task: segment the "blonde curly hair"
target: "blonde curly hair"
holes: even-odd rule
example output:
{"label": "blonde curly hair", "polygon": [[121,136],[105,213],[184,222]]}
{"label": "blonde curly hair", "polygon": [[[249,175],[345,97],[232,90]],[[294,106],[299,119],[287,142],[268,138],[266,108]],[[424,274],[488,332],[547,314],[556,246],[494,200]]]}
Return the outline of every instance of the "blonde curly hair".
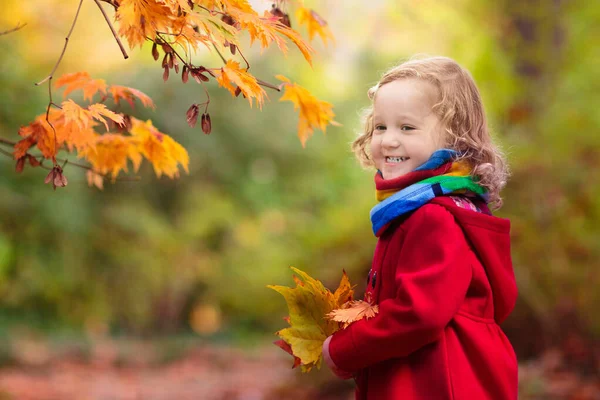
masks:
{"label": "blonde curly hair", "polygon": [[[501,207],[502,203],[500,192],[506,184],[509,173],[504,154],[493,142],[488,129],[487,122],[480,94],[470,73],[453,60],[446,57],[430,57],[426,58],[414,58],[388,70],[376,85],[367,91],[372,103],[379,88],[386,84],[396,80],[409,78],[420,79],[431,83],[439,90],[439,101],[433,106],[433,110],[441,121],[446,132],[445,146],[455,150],[461,154],[460,158],[469,162],[472,167],[472,174],[479,184],[488,190],[490,205],[497,209]],[[363,130],[352,144],[352,149],[363,166],[368,167],[374,166],[370,153],[370,143],[373,133],[373,103],[365,111],[363,118]]]}

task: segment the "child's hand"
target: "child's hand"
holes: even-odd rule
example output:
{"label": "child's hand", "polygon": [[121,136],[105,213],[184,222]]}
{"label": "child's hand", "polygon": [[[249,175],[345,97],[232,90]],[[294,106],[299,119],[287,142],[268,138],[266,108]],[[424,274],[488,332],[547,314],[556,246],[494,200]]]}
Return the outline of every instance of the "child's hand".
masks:
{"label": "child's hand", "polygon": [[332,371],[335,375],[342,379],[349,379],[353,377],[352,373],[340,370],[335,364],[331,357],[329,353],[329,344],[331,340],[332,336],[330,336],[323,342],[322,352],[324,360],[327,365]]}

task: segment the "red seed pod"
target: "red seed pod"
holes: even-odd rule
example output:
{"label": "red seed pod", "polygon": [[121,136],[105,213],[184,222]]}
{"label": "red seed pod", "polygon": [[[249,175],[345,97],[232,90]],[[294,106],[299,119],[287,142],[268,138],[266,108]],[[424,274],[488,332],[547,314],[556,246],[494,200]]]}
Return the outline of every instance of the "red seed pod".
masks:
{"label": "red seed pod", "polygon": [[167,53],[172,53],[173,51],[172,47],[168,44],[166,43],[162,43],[161,45],[164,52]]}
{"label": "red seed pod", "polygon": [[29,154],[27,154],[27,159],[29,163],[32,167],[36,167],[41,165],[41,163],[33,156]]}
{"label": "red seed pod", "polygon": [[171,70],[174,66],[174,57],[172,53],[169,53],[168,65]]}
{"label": "red seed pod", "polygon": [[176,75],[178,72],[179,74],[179,62],[176,56],[174,57],[173,58],[173,62]]}
{"label": "red seed pod", "polygon": [[157,43],[153,43],[152,50],[152,55],[155,61],[158,60],[159,56],[160,56],[159,53],[157,46]]}
{"label": "red seed pod", "polygon": [[23,171],[26,159],[26,157],[24,156],[17,159],[15,170],[17,173],[21,173]]}
{"label": "red seed pod", "polygon": [[167,67],[169,63],[168,58],[169,60],[169,53],[165,53],[164,58],[163,56],[162,64],[161,64],[163,68]]}
{"label": "red seed pod", "polygon": [[164,69],[163,76],[163,80],[166,82],[168,80],[169,76],[169,70],[168,66],[165,66]]}
{"label": "red seed pod", "polygon": [[[196,125],[199,113],[198,106],[197,104],[192,104],[192,106],[187,110],[186,115],[187,122],[189,126],[193,128]],[[202,124],[204,120],[204,114],[202,117]]]}
{"label": "red seed pod", "polygon": [[229,45],[231,54],[234,55],[236,54],[236,45],[231,43]]}
{"label": "red seed pod", "polygon": [[201,121],[202,129],[202,131],[206,134],[210,134],[211,132],[211,122],[210,115],[207,113],[203,113]]}
{"label": "red seed pod", "polygon": [[182,70],[182,81],[183,83],[187,83],[189,78],[189,70],[185,64]]}
{"label": "red seed pod", "polygon": [[230,15],[224,14],[221,19],[226,23],[233,26],[235,23],[235,21]]}
{"label": "red seed pod", "polygon": [[285,13],[280,9],[274,5],[270,12],[273,15],[279,18],[280,22],[284,25],[290,28],[291,28],[291,22],[288,14]]}
{"label": "red seed pod", "polygon": [[241,92],[241,88],[238,86],[235,91],[235,96],[238,97]]}
{"label": "red seed pod", "polygon": [[192,76],[199,84],[202,81],[206,82],[209,81],[209,78],[198,71],[198,70],[195,69],[191,71]]}

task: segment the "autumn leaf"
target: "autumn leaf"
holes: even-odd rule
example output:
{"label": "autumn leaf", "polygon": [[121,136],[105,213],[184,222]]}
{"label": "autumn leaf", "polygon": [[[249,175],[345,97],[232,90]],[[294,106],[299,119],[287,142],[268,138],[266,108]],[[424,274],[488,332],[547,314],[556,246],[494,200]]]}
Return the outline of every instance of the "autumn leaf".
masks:
{"label": "autumn leaf", "polygon": [[353,322],[360,320],[364,318],[368,319],[374,317],[379,311],[378,305],[373,305],[367,302],[360,300],[355,301],[350,301],[344,305],[339,309],[334,310],[326,315],[326,316],[334,321],[343,323],[343,327],[344,329]]}
{"label": "autumn leaf", "polygon": [[84,109],[72,100],[70,99],[62,103],[62,110],[65,116],[66,122],[75,122],[81,129],[89,127],[91,122],[94,120],[101,122],[105,125],[107,132],[109,129],[108,125],[104,117],[108,118],[120,125],[124,123],[123,117],[121,115],[117,114],[110,110],[103,104],[99,103],[93,104]]}
{"label": "autumn leaf", "polygon": [[113,180],[117,177],[120,171],[128,172],[128,162],[130,159],[133,163],[136,171],[142,160],[142,156],[139,149],[139,139],[132,137],[109,133],[102,135],[95,135],[96,139],[94,145],[80,152],[77,157],[86,159],[92,166],[94,171],[103,175],[111,173]]}
{"label": "autumn leaf", "polygon": [[339,329],[339,324],[326,318],[326,315],[332,311],[341,307],[341,300],[352,299],[353,292],[345,271],[339,286],[334,295],[319,281],[302,271],[292,267],[296,275],[293,278],[297,287],[273,286],[267,286],[284,296],[288,306],[290,327],[281,330],[276,333],[283,341],[289,345],[292,354],[300,359],[303,372],[309,372],[315,365],[318,369],[322,361],[322,345],[325,339]]}
{"label": "autumn leaf", "polygon": [[324,44],[327,44],[328,40],[334,41],[334,38],[327,25],[327,22],[320,17],[315,11],[304,7],[299,7],[296,12],[296,16],[298,20],[300,25],[306,25],[308,30],[308,34],[311,41],[317,33],[321,38]]}
{"label": "autumn leaf", "polygon": [[236,87],[231,84],[233,83],[239,87],[241,91],[248,100],[251,107],[253,104],[252,99],[255,98],[257,103],[261,109],[267,94],[257,82],[255,77],[251,75],[244,69],[240,68],[240,64],[237,62],[232,60],[228,60],[225,66],[214,71],[217,75],[217,80],[220,86],[224,87],[229,90],[233,97],[236,95]]}
{"label": "autumn leaf", "polygon": [[155,105],[151,98],[139,90],[123,86],[117,85],[111,85],[109,90],[112,96],[115,103],[119,105],[120,100],[124,100],[128,102],[133,109],[134,105],[135,97],[139,99],[145,107],[149,107],[155,109]]}
{"label": "autumn leaf", "polygon": [[[169,136],[158,131],[152,124],[150,120],[145,122],[132,118],[132,127],[129,133],[139,140],[138,150],[151,163],[157,176],[160,177],[163,173],[171,178],[175,178],[179,177],[179,171],[178,166],[181,165],[186,172],[189,173],[189,156],[186,150]],[[135,170],[139,167],[139,163],[137,163]]]}
{"label": "autumn leaf", "polygon": [[66,87],[63,93],[63,99],[72,92],[79,89],[83,90],[85,100],[92,100],[93,96],[99,91],[106,95],[106,82],[102,79],[92,79],[87,72],[77,72],[75,73],[65,74],[56,80],[55,85],[56,88]]}
{"label": "autumn leaf", "polygon": [[36,119],[35,121],[19,129],[19,135],[23,137],[14,147],[13,155],[16,160],[23,157],[32,146],[36,145],[45,158],[51,158],[55,156],[56,152],[55,139],[52,131],[45,120]]}
{"label": "autumn leaf", "polygon": [[299,111],[298,135],[303,146],[305,146],[306,142],[312,135],[315,128],[319,128],[325,133],[328,124],[336,126],[340,126],[340,124],[333,120],[334,114],[331,103],[319,100],[306,89],[294,83],[284,76],[278,75],[277,78],[285,83],[281,84],[286,91],[279,101],[291,101],[294,105],[294,109]]}

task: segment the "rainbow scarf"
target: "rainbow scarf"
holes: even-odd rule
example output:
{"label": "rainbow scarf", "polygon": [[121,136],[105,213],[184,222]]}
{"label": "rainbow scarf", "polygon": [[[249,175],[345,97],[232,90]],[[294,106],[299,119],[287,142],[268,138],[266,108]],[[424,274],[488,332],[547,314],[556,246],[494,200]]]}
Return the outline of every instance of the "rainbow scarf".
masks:
{"label": "rainbow scarf", "polygon": [[471,169],[467,161],[452,161],[458,154],[455,150],[441,149],[434,152],[426,162],[414,170],[400,177],[388,180],[384,179],[380,171],[376,172],[375,179],[377,198],[380,203],[373,207],[370,214],[374,235],[379,237],[393,220],[407,213],[417,209],[437,196],[459,193],[469,196],[478,196],[487,203],[487,194],[485,188],[477,184],[471,175]]}

